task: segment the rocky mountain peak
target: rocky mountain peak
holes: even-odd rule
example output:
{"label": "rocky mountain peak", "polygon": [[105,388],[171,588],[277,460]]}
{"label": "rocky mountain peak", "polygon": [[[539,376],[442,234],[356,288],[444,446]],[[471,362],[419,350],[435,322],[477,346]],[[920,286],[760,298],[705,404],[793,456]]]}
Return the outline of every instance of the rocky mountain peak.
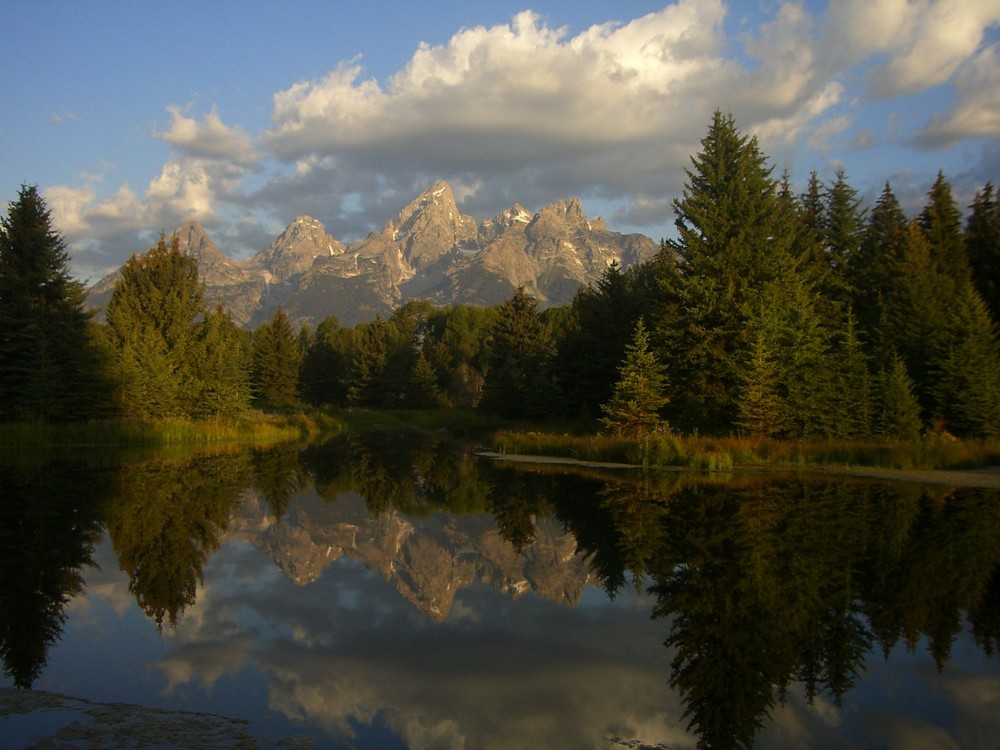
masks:
{"label": "rocky mountain peak", "polygon": [[320,257],[340,255],[345,251],[346,246],[328,234],[321,223],[315,218],[305,215],[301,215],[291,222],[269,247],[252,258],[255,265],[261,266],[271,273],[274,281],[283,281],[308,270],[316,259]]}
{"label": "rocky mountain peak", "polygon": [[200,265],[225,264],[228,260],[209,237],[203,226],[198,222],[192,220],[178,227],[170,236],[170,240],[177,239],[179,248],[182,253],[195,258]]}
{"label": "rocky mountain peak", "polygon": [[[445,182],[437,182],[404,207],[384,229],[346,247],[327,233],[318,219],[299,215],[266,249],[247,260],[233,261],[221,253],[198,222],[188,222],[174,231],[181,250],[197,259],[208,305],[221,304],[239,325],[253,327],[269,318],[280,305],[295,325],[316,325],[332,314],[348,327],[391,313],[397,306],[415,298],[442,305],[456,304],[495,305],[509,298],[522,285],[535,294],[542,306],[568,304],[581,286],[597,282],[612,261],[624,267],[654,257],[659,247],[647,237],[609,232],[600,219],[588,220],[578,198],[553,203],[534,214],[518,203],[478,226],[474,219],[459,212],[451,187]],[[106,304],[120,275],[117,270],[88,290],[88,306],[99,309]]]}
{"label": "rocky mountain peak", "polygon": [[399,243],[405,259],[415,269],[425,268],[456,247],[461,248],[475,242],[479,232],[474,218],[461,214],[457,206],[451,187],[447,182],[439,181],[402,209],[394,222],[388,222],[385,233],[391,236],[392,241]]}

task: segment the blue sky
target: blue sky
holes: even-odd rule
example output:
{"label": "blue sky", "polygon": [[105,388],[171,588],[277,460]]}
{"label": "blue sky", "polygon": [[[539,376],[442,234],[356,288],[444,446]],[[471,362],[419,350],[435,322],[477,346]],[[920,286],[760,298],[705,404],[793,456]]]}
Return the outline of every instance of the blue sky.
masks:
{"label": "blue sky", "polygon": [[732,113],[742,131],[755,134],[778,171],[787,169],[799,190],[812,170],[827,180],[841,167],[862,196],[874,198],[888,179],[908,210],[917,212],[938,170],[944,171],[963,207],[986,182],[1000,180],[1000,0],[842,0],[834,2],[683,0],[674,3],[561,1],[409,2],[234,1],[149,3],[54,0],[0,0],[5,32],[0,52],[5,88],[0,109],[0,201],[12,201],[22,183],[38,185],[70,246],[75,273],[92,282],[187,219],[200,220],[224,253],[241,258],[263,249],[299,214],[313,215],[337,238],[349,243],[380,227],[418,193],[440,178],[450,181],[462,211],[483,220],[518,202],[531,210],[574,195],[617,231],[640,231],[658,239],[672,231],[672,205],[715,108]]}

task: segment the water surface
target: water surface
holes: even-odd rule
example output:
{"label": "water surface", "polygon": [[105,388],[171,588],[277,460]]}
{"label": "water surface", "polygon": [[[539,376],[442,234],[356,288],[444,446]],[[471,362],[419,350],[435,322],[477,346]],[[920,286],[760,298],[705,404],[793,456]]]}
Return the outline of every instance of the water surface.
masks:
{"label": "water surface", "polygon": [[[6,462],[0,513],[0,640],[5,671],[2,683],[101,701],[218,714],[248,720],[247,731],[264,748],[296,743],[335,748],[567,748],[668,747],[995,748],[1000,685],[995,651],[1000,624],[1000,497],[996,490],[882,482],[824,476],[654,474],[501,464],[469,454],[442,438],[383,432],[345,437],[317,447],[179,457]],[[53,726],[18,730],[21,736],[56,731]],[[15,717],[0,718],[0,732],[15,726]]]}

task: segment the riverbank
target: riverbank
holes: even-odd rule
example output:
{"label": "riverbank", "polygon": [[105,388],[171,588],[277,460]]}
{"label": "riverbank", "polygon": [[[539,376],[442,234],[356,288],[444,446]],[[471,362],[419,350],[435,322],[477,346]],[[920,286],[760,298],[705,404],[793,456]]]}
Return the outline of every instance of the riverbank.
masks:
{"label": "riverbank", "polygon": [[1000,466],[1000,440],[958,440],[951,436],[930,436],[915,442],[834,439],[830,438],[784,440],[763,438],[684,436],[670,433],[637,438],[596,434],[576,434],[502,428],[494,433],[489,447],[498,454],[548,456],[594,462],[621,464],[651,468],[681,467],[717,471],[731,470],[737,467],[768,467],[798,470],[810,468],[832,469],[843,472],[860,467],[898,472],[930,472],[934,471],[977,472]]}
{"label": "riverbank", "polygon": [[[857,477],[927,484],[993,489],[1000,489],[1000,466],[965,471],[947,470],[909,470],[868,467],[824,466],[814,466],[801,469],[805,473]],[[615,469],[631,469],[642,468],[637,464],[613,462],[592,461],[572,458],[553,456],[499,453],[488,451],[479,451],[476,455],[494,460],[521,463],[574,466],[584,468]],[[769,468],[788,469],[784,467],[745,466],[733,465],[733,471],[762,471]],[[688,471],[689,467],[659,467],[663,470]]]}

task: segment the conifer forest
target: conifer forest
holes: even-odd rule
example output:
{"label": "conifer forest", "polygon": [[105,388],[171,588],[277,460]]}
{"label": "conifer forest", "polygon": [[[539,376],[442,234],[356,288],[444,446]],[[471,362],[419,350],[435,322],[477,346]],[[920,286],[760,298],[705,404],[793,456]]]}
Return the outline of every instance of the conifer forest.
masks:
{"label": "conifer forest", "polygon": [[980,188],[969,206],[959,207],[946,176],[939,173],[918,215],[907,216],[888,182],[873,205],[865,205],[843,171],[825,183],[814,173],[801,193],[795,190],[731,116],[717,111],[688,167],[683,192],[674,202],[676,232],[653,260],[624,269],[611,265],[597,285],[580,289],[571,305],[541,310],[525,288],[497,307],[439,306],[411,301],[390,315],[347,328],[330,316],[314,329],[295,330],[281,309],[251,332],[237,327],[224,309],[207,307],[195,260],[162,236],[157,246],[128,260],[100,324],[84,306],[84,288],[69,272],[69,253],[37,188],[24,185],[0,222],[0,421],[70,422],[101,418],[227,417],[255,408],[287,411],[308,407],[475,409],[496,417],[542,421],[553,417],[592,420],[594,430],[628,435],[672,431],[684,434],[912,440],[933,432],[974,439],[1000,437],[1000,197],[992,182]]}

